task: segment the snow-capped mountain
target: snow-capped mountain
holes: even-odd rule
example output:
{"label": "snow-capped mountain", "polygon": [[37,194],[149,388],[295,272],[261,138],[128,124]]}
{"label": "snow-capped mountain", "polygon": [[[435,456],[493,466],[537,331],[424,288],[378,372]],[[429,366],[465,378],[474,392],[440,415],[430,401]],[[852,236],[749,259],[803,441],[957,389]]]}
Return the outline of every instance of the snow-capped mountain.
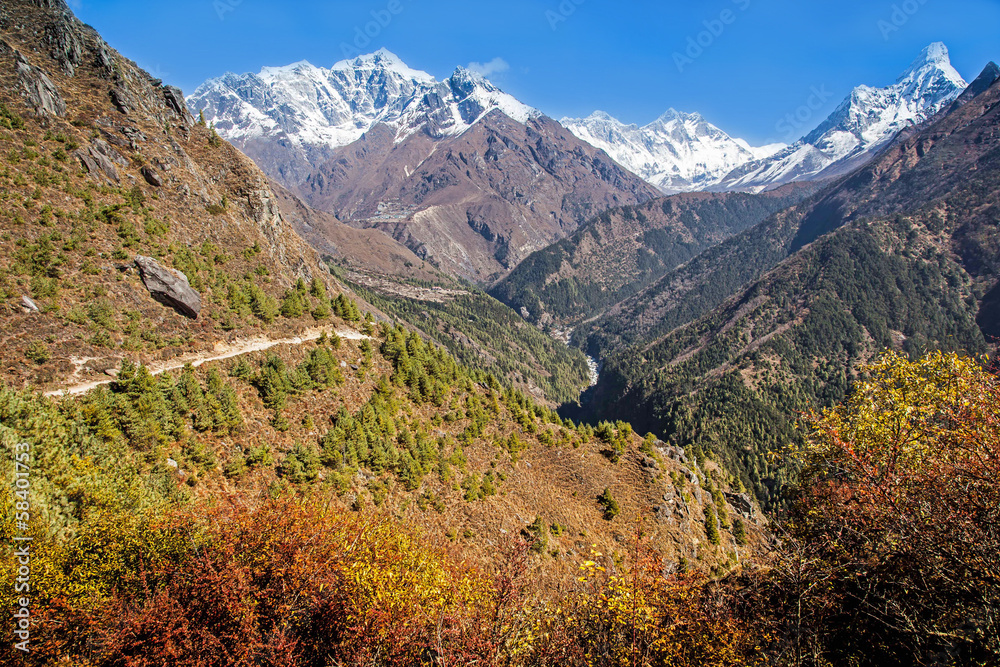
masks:
{"label": "snow-capped mountain", "polygon": [[756,148],[741,139],[734,139],[696,113],[684,113],[671,109],[655,121],[642,127],[632,124],[625,124],[601,110],[584,119],[563,118],[560,122],[578,137],[596,147],[603,149],[618,162],[667,194],[704,189],[717,183],[736,168],[746,163],[765,158],[786,148],[785,143]]}
{"label": "snow-capped mountain", "polygon": [[484,77],[460,66],[444,82],[410,67],[386,50],[321,68],[306,62],[262,69],[258,74],[228,74],[205,83],[188,98],[189,107],[215,126],[219,134],[250,156],[268,175],[313,207],[355,227],[378,227],[422,257],[455,275],[487,282],[508,271],[526,255],[564,237],[599,211],[617,206],[641,203],[658,195],[655,188],[614,162],[606,153],[583,142],[559,124],[500,90]]}
{"label": "snow-capped mountain", "polygon": [[406,66],[398,57],[384,49],[369,55],[339,62],[327,70],[304,61],[283,67],[265,67],[257,74],[227,74],[203,83],[187,100],[189,107],[203,112],[207,122],[214,123],[219,134],[249,155],[270,175],[287,185],[296,185],[327,160],[335,149],[353,143],[379,123],[392,127],[398,142],[421,130],[436,138],[461,134],[495,108],[521,124],[541,114],[500,90],[485,78],[460,67],[447,80],[439,82],[429,74]]}
{"label": "snow-capped mountain", "polygon": [[733,190],[757,190],[794,181],[823,179],[845,173],[864,164],[905,128],[921,123],[937,113],[961,94],[967,84],[951,64],[948,51],[944,44],[936,42],[927,47],[893,85],[881,89],[863,85],[854,89],[836,110],[816,129],[788,148],[770,157],[738,167],[721,182],[718,189]]}

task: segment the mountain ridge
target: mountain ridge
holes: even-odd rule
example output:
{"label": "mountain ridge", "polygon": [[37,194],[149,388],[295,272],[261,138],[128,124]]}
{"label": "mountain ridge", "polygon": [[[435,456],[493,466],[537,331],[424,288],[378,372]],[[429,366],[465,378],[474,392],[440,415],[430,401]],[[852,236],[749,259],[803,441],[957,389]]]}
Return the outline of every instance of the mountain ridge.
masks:
{"label": "mountain ridge", "polygon": [[186,99],[192,108],[201,110],[221,135],[250,156],[285,187],[295,187],[326,160],[334,150],[355,142],[379,124],[394,128],[399,143],[418,130],[438,137],[459,135],[495,108],[521,123],[541,114],[506,94],[483,77],[459,66],[444,82],[408,66],[386,49],[371,54],[337,62],[329,70],[304,61],[281,67],[265,67],[257,74],[225,74],[202,84]]}
{"label": "mountain ridge", "polygon": [[706,121],[700,114],[679,112],[671,108],[654,121],[644,126],[627,125],[604,112],[598,110],[585,119],[564,118],[559,121],[579,138],[605,151],[618,162],[661,190],[665,194],[693,191],[714,185],[736,168],[748,162],[766,157],[785,148],[784,143],[756,148],[741,139],[734,139],[717,127]]}
{"label": "mountain ridge", "polygon": [[581,141],[556,122],[542,115],[521,124],[495,109],[462,134],[437,140],[420,131],[397,143],[391,126],[378,125],[352,145],[342,147],[297,189],[300,195],[316,209],[327,210],[351,226],[379,228],[449,274],[475,281],[488,284],[511,270],[528,254],[564,237],[601,209],[646,201],[657,196],[655,189],[614,162],[604,152]]}
{"label": "mountain ridge", "polygon": [[742,165],[723,178],[713,189],[728,190],[757,190],[797,180],[823,180],[846,174],[868,162],[901,131],[928,120],[959,96],[967,84],[951,64],[948,50],[942,42],[934,42],[924,49],[892,85],[880,88],[863,85],[854,88],[831,115],[817,127],[792,145],[772,156]]}

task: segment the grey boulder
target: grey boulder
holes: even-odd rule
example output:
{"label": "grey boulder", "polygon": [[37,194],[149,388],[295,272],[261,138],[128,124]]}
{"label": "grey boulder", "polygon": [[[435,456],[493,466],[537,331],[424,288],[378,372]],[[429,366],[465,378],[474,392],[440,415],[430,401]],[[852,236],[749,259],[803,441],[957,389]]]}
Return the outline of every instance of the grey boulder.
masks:
{"label": "grey boulder", "polygon": [[191,287],[186,276],[179,272],[165,267],[149,257],[137,256],[135,262],[145,286],[155,300],[176,310],[183,315],[197,320],[201,307],[201,295]]}
{"label": "grey boulder", "polygon": [[161,187],[163,184],[162,180],[155,170],[147,166],[143,166],[140,171],[143,177],[147,183],[155,187]]}

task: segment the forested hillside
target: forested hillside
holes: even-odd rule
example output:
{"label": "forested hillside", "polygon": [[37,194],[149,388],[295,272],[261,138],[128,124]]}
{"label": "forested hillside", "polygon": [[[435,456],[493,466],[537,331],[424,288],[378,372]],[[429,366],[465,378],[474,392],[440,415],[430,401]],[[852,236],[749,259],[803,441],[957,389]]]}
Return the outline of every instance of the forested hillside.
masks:
{"label": "forested hillside", "polygon": [[[859,364],[889,348],[916,356],[934,348],[978,354],[995,348],[989,298],[1000,280],[997,179],[1000,174],[1000,145],[995,138],[1000,84],[995,85],[934,125],[905,139],[880,159],[816,201],[784,243],[793,255],[712,312],[681,326],[669,319],[658,326],[671,331],[609,356],[592,404],[602,414],[615,414],[680,445],[718,452],[765,504],[776,505],[784,500],[784,485],[795,471],[770,454],[799,439],[794,425],[800,413],[839,402],[853,382]],[[727,249],[741,255],[768,231],[790,218],[786,212]],[[860,216],[857,210],[903,210],[895,215]],[[725,275],[743,274],[734,260]],[[724,285],[711,284],[718,298],[724,296]]]}
{"label": "forested hillside", "polygon": [[371,289],[355,285],[358,292],[382,311],[408,323],[445,348],[463,364],[492,373],[523,389],[537,400],[555,405],[573,401],[591,384],[590,369],[583,353],[550,336],[527,322],[511,309],[468,283],[452,289],[435,288],[423,289],[384,278]]}
{"label": "forested hillside", "polygon": [[[964,256],[965,236],[974,234],[990,220],[991,209],[985,192],[973,190],[967,180],[970,174],[976,177],[982,161],[988,161],[997,144],[991,109],[995,95],[996,67],[987,67],[983,74],[953,106],[925,125],[907,130],[869,164],[814,195],[807,200],[722,243],[666,275],[655,284],[610,310],[604,318],[580,328],[574,340],[598,354],[662,335],[711,311],[801,248],[843,224],[864,218],[883,218],[918,211],[948,197],[960,207],[938,213],[957,222],[954,252]],[[989,259],[968,257],[969,266],[974,270]],[[978,197],[988,203],[976,204],[978,200],[964,201],[964,197]]]}
{"label": "forested hillside", "polygon": [[[0,197],[0,330],[3,379],[10,384],[54,388],[69,380],[96,379],[123,360],[163,360],[198,351],[211,351],[218,341],[299,331],[331,317],[344,290],[281,215],[265,176],[245,157],[190,115],[178,90],[162,85],[110,48],[93,30],[79,23],[62,3],[40,8],[37,3],[15,2],[0,7]],[[135,261],[138,256],[151,257],[156,287]]]}
{"label": "forested hillside", "polygon": [[[400,261],[414,272],[393,278],[393,289],[419,289],[435,298],[427,304],[370,288],[371,272],[357,285],[385,310],[359,299],[291,229],[303,220],[285,218],[266,179],[253,164],[188,113],[181,96],[112,50],[60,2],[22,0],[0,6],[0,144],[3,150],[0,276],[3,373],[0,395],[2,473],[13,479],[16,455],[27,450],[32,482],[26,501],[7,493],[2,501],[3,582],[18,576],[10,545],[16,532],[33,537],[30,663],[114,664],[134,658],[147,664],[254,664],[266,652],[294,660],[326,661],[335,643],[344,651],[386,650],[387,638],[378,629],[388,609],[413,629],[442,609],[485,609],[501,593],[484,573],[517,564],[525,608],[577,587],[581,562],[613,572],[623,567],[634,544],[654,551],[670,571],[730,572],[750,545],[764,545],[763,516],[717,463],[636,433],[623,421],[575,425],[546,406],[573,397],[589,378],[585,360],[493,300],[412,262],[413,256],[389,247],[382,270]],[[323,579],[307,595],[328,611],[345,600],[370,606],[336,622],[319,612],[311,618],[285,596],[305,574]],[[351,558],[280,563],[286,550],[312,543]],[[370,592],[331,598],[346,576]],[[338,623],[354,629],[358,646],[342,643]],[[5,663],[14,640],[10,624],[3,631]],[[421,585],[386,589],[383,576]],[[15,522],[15,502],[27,503],[29,517]],[[392,649],[411,661],[416,643]],[[534,621],[523,616],[519,632],[530,634]],[[13,608],[13,585],[6,585],[5,608]],[[323,640],[300,622],[321,624]]]}
{"label": "forested hillside", "polygon": [[[745,545],[760,540],[759,513],[730,491],[726,475],[713,461],[691,459],[651,437],[641,440],[627,424],[573,425],[516,390],[504,389],[492,375],[467,369],[415,333],[382,325],[371,340],[347,341],[333,334],[311,343],[153,377],[145,367],[124,363],[115,382],[82,398],[59,401],[8,389],[0,393],[0,437],[6,449],[23,442],[32,447],[32,534],[35,539],[36,660],[68,654],[99,660],[135,651],[148,656],[173,645],[172,634],[155,633],[152,643],[89,633],[89,622],[108,628],[102,610],[128,605],[130,633],[157,619],[180,623],[175,604],[194,611],[187,596],[171,602],[148,592],[142,579],[186,562],[197,569],[199,555],[188,550],[189,539],[217,546],[214,524],[252,520],[243,508],[282,498],[305,531],[320,517],[337,525],[401,531],[400,536],[426,545],[427,554],[460,548],[468,568],[505,567],[501,560],[524,546],[518,557],[531,576],[533,595],[550,596],[574,587],[581,561],[595,558],[609,567],[627,560],[633,531],[673,570],[695,568],[724,572],[736,564]],[[405,595],[432,612],[434,592],[462,587],[459,570],[434,573],[427,595],[389,587],[384,595]],[[238,608],[209,610],[216,601],[205,599],[205,617],[186,630],[207,637],[240,618]],[[356,563],[365,568],[411,567],[405,577],[422,577],[426,571],[410,561],[386,562],[373,555]],[[15,530],[10,495],[4,501],[2,533],[8,543]],[[298,630],[262,610],[241,621],[264,633],[255,618]],[[263,543],[258,547],[263,558],[278,558],[278,545]],[[252,592],[268,575],[260,573],[245,582]],[[2,562],[4,580],[13,576],[13,558]],[[378,644],[379,635],[361,635],[356,641]],[[12,475],[13,457],[4,457],[4,473]],[[384,543],[385,559],[402,557]],[[248,534],[229,547],[246,549]],[[378,582],[359,571],[364,587]]]}
{"label": "forested hillside", "polygon": [[733,235],[755,226],[776,212],[787,208],[806,196],[816,188],[812,185],[791,185],[774,191],[757,195],[741,193],[721,194],[695,193],[658,199],[639,206],[630,206],[604,211],[569,237],[529,256],[512,273],[490,289],[490,293],[537,324],[566,328],[597,315],[655,282],[663,275]]}

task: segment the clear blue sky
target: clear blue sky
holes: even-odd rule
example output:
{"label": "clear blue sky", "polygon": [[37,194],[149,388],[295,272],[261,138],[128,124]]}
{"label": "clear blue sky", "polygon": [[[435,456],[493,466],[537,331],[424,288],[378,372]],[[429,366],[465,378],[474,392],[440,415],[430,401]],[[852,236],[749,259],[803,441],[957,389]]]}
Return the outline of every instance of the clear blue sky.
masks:
{"label": "clear blue sky", "polygon": [[[172,0],[168,2],[137,2],[133,0],[69,0],[79,17],[99,30],[112,46],[161,78],[191,93],[202,81],[228,71],[243,72],[304,60],[327,67],[342,59],[345,44],[353,48],[360,28],[376,35],[363,51],[386,47],[410,65],[443,79],[459,64],[494,63],[491,79],[511,94],[555,118],[586,115],[600,108],[627,122],[647,123],[669,108],[698,112],[729,133],[756,143],[783,139],[776,124],[808,101],[813,88],[828,90],[830,97],[815,113],[816,126],[856,84],[889,85],[928,42],[945,41],[958,71],[971,81],[989,60],[1000,60],[1000,0],[715,0],[704,2],[673,0],[298,0]],[[684,53],[699,36],[705,48]],[[698,56],[677,66],[676,54]]]}

